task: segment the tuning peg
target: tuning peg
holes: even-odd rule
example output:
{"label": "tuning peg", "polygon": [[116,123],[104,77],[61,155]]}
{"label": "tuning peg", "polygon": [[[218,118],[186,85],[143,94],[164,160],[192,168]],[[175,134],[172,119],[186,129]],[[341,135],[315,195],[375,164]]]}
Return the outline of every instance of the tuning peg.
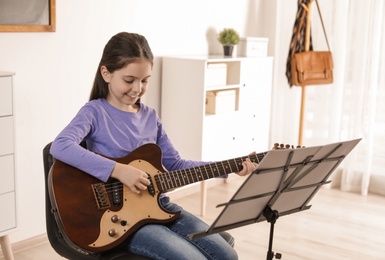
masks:
{"label": "tuning peg", "polygon": [[292,149],[301,148],[305,148],[305,146],[298,146],[300,145],[294,146],[295,145],[286,144],[286,145],[282,143],[281,144],[277,143],[274,143],[274,145],[273,149],[277,150],[280,149]]}

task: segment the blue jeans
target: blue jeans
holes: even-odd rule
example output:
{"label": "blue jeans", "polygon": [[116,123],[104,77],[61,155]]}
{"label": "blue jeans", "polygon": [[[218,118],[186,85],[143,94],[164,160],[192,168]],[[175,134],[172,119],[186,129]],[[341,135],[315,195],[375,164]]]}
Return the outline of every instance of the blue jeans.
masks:
{"label": "blue jeans", "polygon": [[215,234],[191,240],[186,235],[193,233],[207,230],[209,226],[197,217],[186,211],[178,205],[170,202],[169,197],[164,197],[159,200],[165,209],[174,212],[181,211],[180,216],[174,221],[166,225],[154,224],[149,224],[142,227],[133,235],[126,246],[130,252],[148,257],[152,259],[191,260],[210,259],[229,260],[239,259],[236,252],[219,234]]}

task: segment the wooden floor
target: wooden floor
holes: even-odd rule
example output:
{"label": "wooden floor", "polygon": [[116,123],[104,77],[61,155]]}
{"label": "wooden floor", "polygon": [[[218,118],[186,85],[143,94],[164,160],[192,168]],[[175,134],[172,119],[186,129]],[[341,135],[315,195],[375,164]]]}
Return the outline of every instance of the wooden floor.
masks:
{"label": "wooden floor", "polygon": [[[311,209],[279,218],[275,226],[273,245],[273,251],[281,253],[283,259],[347,259],[351,260],[374,259],[385,259],[385,197],[371,195],[364,197],[357,194],[347,193],[336,190],[321,189],[313,199],[311,203]],[[235,237],[235,247],[241,260],[258,259],[265,259],[268,248],[270,224],[266,222],[260,222],[228,231]],[[206,216],[202,217],[207,223],[211,224],[222,210],[215,207],[231,198],[234,193],[245,179],[234,175],[228,182],[215,186],[208,191],[208,198]],[[14,260],[49,260],[62,259],[51,248],[48,243],[44,242],[25,251],[15,252]],[[174,200],[192,213],[199,215],[200,211],[200,198],[198,194],[194,194]]]}

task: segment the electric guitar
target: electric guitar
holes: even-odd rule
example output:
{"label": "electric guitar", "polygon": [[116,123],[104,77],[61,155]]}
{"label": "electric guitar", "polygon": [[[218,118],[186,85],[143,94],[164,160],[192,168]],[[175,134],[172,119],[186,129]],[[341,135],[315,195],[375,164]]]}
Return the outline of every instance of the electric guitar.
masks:
{"label": "electric guitar", "polygon": [[102,252],[116,247],[140,227],[149,223],[167,223],[176,219],[181,212],[169,212],[163,209],[159,202],[160,194],[182,186],[240,171],[244,160],[248,158],[253,162],[259,163],[267,152],[208,164],[196,167],[168,172],[163,167],[161,163],[162,153],[160,147],[154,144],[147,144],[138,148],[123,158],[116,159],[110,158],[120,163],[128,164],[141,170],[148,174],[148,178],[151,183],[146,190],[137,195],[116,179],[111,178],[105,183],[90,175],[60,161],[56,160],[49,173],[48,186],[49,194],[56,221],[63,236],[68,244],[80,251],[91,252]]}

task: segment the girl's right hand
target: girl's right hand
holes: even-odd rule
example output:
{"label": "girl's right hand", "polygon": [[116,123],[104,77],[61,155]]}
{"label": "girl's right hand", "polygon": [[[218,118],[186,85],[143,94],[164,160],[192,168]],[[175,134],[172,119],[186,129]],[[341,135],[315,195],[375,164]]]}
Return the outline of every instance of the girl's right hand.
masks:
{"label": "girl's right hand", "polygon": [[148,185],[150,185],[150,181],[148,179],[148,175],[144,172],[136,168],[129,165],[118,163],[116,163],[114,168],[110,176],[118,180],[128,187],[131,191],[137,194],[139,194],[141,190],[146,190]]}

